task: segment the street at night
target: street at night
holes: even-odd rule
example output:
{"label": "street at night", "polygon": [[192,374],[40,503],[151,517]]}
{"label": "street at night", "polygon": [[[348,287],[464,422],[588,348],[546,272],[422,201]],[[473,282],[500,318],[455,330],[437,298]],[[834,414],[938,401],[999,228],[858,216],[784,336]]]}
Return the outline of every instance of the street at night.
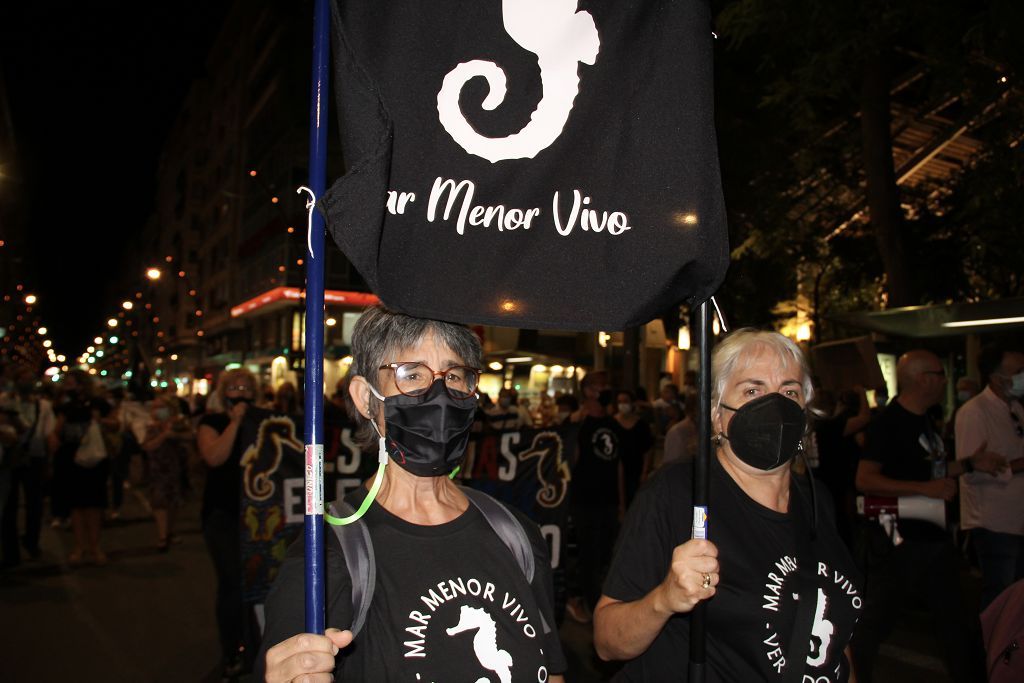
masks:
{"label": "street at night", "polygon": [[1024,4],[1017,0],[436,0],[216,0],[172,4],[102,3],[0,5],[0,615],[0,680],[238,683],[473,681],[480,683],[982,683],[1024,681],[1024,239]]}

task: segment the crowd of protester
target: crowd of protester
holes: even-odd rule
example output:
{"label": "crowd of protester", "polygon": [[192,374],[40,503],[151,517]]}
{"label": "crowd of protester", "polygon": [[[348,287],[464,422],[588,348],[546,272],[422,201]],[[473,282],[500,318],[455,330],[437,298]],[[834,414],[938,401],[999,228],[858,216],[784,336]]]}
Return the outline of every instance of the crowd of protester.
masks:
{"label": "crowd of protester", "polygon": [[[879,650],[909,599],[917,599],[930,613],[944,661],[954,681],[984,680],[984,657],[979,614],[1005,590],[1024,577],[1024,409],[1024,353],[1009,347],[984,348],[978,360],[982,382],[957,377],[955,400],[947,415],[941,408],[951,390],[946,366],[931,352],[916,349],[901,356],[897,368],[897,392],[890,402],[885,387],[816,388],[807,409],[810,419],[796,471],[808,466],[831,508],[835,529],[863,575],[863,609],[850,646],[858,682],[871,681]],[[73,534],[67,563],[105,565],[104,526],[118,521],[127,491],[141,495],[153,520],[153,550],[167,553],[177,541],[177,515],[188,495],[202,495],[202,532],[217,578],[216,613],[226,679],[248,670],[260,637],[241,599],[241,559],[238,548],[241,465],[240,423],[253,405],[295,416],[302,413],[301,395],[294,384],[263,385],[247,370],[225,371],[211,396],[186,399],[148,387],[108,388],[84,371],[68,371],[55,383],[24,368],[7,368],[0,384],[0,548],[5,569],[39,558],[43,524]],[[643,389],[613,387],[605,371],[586,372],[574,393],[544,393],[526,398],[508,386],[493,397],[481,393],[473,430],[478,433],[567,426],[576,439],[570,494],[572,554],[564,614],[578,622],[589,623],[603,596],[619,530],[637,494],[658,470],[685,466],[697,452],[697,392],[695,372],[685,373],[681,389],[664,377],[652,402]],[[938,500],[948,522],[943,526],[909,516],[872,517],[864,498]],[[327,402],[328,411],[351,415],[345,379]],[[963,588],[962,577],[968,569],[980,578],[981,598]]]}

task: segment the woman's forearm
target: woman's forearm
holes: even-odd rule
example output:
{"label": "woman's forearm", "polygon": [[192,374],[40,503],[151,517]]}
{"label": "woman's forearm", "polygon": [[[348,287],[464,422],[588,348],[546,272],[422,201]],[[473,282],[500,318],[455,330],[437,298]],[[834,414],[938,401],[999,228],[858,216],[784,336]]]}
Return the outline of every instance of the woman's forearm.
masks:
{"label": "woman's forearm", "polygon": [[605,661],[632,659],[642,654],[651,644],[662,630],[673,612],[662,606],[659,597],[660,585],[638,601],[626,602],[618,601],[606,596],[601,596],[594,613],[594,644],[599,657]]}
{"label": "woman's forearm", "polygon": [[211,467],[217,467],[224,464],[230,456],[240,422],[232,420],[222,434],[217,435],[215,430],[208,426],[200,427],[198,439],[198,448],[200,455],[206,464]]}

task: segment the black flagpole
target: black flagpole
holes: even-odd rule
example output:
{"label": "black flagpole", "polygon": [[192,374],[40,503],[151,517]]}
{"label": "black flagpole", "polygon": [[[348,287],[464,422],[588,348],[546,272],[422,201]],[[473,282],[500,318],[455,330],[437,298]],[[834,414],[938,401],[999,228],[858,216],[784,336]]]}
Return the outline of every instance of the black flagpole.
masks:
{"label": "black flagpole", "polygon": [[[696,344],[700,354],[700,361],[698,377],[698,451],[694,463],[693,515],[692,538],[708,539],[708,485],[711,450],[711,356],[712,322],[710,300],[700,303],[697,309]],[[705,683],[705,640],[706,602],[700,601],[690,614],[690,640],[689,683]]]}

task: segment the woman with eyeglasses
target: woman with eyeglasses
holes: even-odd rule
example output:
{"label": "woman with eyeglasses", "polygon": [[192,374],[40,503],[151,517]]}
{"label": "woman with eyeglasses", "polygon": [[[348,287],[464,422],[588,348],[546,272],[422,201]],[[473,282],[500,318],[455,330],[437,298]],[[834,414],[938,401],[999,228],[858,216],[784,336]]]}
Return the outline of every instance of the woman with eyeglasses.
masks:
{"label": "woman with eyeglasses", "polygon": [[228,678],[240,675],[245,669],[243,648],[245,640],[245,607],[243,602],[239,520],[241,500],[241,456],[245,445],[240,443],[237,437],[245,415],[256,395],[257,384],[255,376],[247,370],[240,368],[226,371],[220,376],[217,389],[208,405],[208,411],[200,421],[197,431],[198,451],[207,468],[201,515],[203,534],[217,576],[216,614],[223,661],[223,675]]}
{"label": "woman with eyeglasses", "polygon": [[465,326],[407,316],[377,306],[364,312],[353,332],[350,397],[362,430],[363,443],[385,463],[374,478],[346,497],[371,537],[376,561],[376,584],[364,626],[353,640],[351,582],[342,548],[334,533],[327,532],[327,634],[304,634],[303,551],[301,540],[290,548],[267,600],[264,645],[257,665],[258,681],[446,681],[451,680],[560,681],[565,665],[557,633],[544,626],[553,623],[551,574],[546,545],[537,527],[519,512],[510,509],[527,537],[536,569],[531,583],[483,514],[450,477],[462,460],[476,409],[481,347],[478,337]]}

